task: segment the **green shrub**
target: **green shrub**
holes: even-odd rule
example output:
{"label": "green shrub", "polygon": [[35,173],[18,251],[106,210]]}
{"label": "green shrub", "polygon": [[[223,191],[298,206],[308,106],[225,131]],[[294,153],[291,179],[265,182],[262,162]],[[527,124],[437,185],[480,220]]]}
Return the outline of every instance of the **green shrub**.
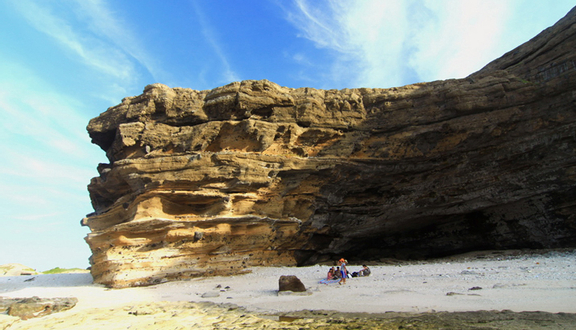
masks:
{"label": "green shrub", "polygon": [[55,274],[70,273],[74,273],[87,272],[87,270],[78,268],[70,268],[68,269],[57,267],[43,272],[41,273],[43,274]]}

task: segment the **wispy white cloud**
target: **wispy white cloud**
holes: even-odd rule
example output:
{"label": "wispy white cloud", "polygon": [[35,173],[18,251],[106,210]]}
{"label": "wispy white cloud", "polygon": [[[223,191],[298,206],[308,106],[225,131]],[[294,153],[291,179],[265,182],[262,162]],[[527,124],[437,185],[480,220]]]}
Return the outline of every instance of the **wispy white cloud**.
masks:
{"label": "wispy white cloud", "polygon": [[322,1],[294,0],[292,6],[283,6],[289,20],[300,32],[301,36],[310,40],[318,47],[333,51],[332,77],[335,82],[349,86],[391,87],[415,82],[466,76],[494,58],[493,49],[499,41],[499,35],[509,12],[507,2],[487,0],[425,0],[399,1],[366,0],[340,1],[326,0]]}
{"label": "wispy white cloud", "polygon": [[453,0],[441,1],[426,0],[423,4],[431,13],[433,18],[416,34],[412,40],[417,49],[409,59],[411,66],[426,80],[464,77],[480,69],[486,64],[502,55],[500,49],[501,39],[505,29],[506,23],[511,15],[511,2],[501,1],[473,0],[463,1]]}
{"label": "wispy white cloud", "polygon": [[[0,246],[11,240],[25,240],[36,234],[33,241],[41,245],[47,242],[42,234],[50,232],[68,238],[52,248],[69,251],[62,254],[73,264],[86,264],[87,248],[81,238],[88,229],[79,227],[78,220],[92,209],[86,187],[91,177],[97,175],[96,165],[106,158],[99,148],[91,144],[85,129],[87,123],[97,110],[104,110],[107,104],[116,104],[120,99],[136,89],[141,89],[142,78],[164,79],[166,75],[141,42],[130,25],[103,0],[71,0],[60,2],[33,0],[12,0],[9,7],[20,20],[39,33],[35,34],[51,52],[42,62],[27,62],[27,57],[9,49],[0,52],[0,138],[4,143],[0,145],[3,161],[0,165],[0,204],[4,214],[0,222],[4,230],[0,235]],[[29,259],[41,264],[51,262],[29,252],[35,248],[29,245],[24,249],[19,249],[18,255],[6,256],[0,263],[9,257],[22,263]],[[53,71],[43,69],[58,64],[63,70],[75,70],[73,79],[61,79],[71,74],[61,70],[61,76],[55,76]],[[79,86],[68,86],[72,82]]]}
{"label": "wispy white cloud", "polygon": [[290,56],[292,59],[292,60],[302,65],[309,66],[313,66],[312,60],[311,62],[304,53],[297,53],[292,55]]}
{"label": "wispy white cloud", "polygon": [[401,2],[366,1],[354,1],[346,2],[328,1],[314,2],[303,0],[295,0],[293,7],[286,7],[288,20],[300,31],[300,36],[308,39],[315,43],[317,47],[333,51],[335,55],[330,78],[334,82],[350,86],[379,86],[385,81],[400,81],[403,70],[397,65],[403,41],[407,30],[402,26],[406,24],[403,12],[404,8]]}
{"label": "wispy white cloud", "polygon": [[[3,61],[0,65],[0,70],[5,74],[0,81],[0,136],[6,141],[14,141],[9,144],[3,144],[0,148],[10,149],[15,147],[15,143],[20,143],[28,148],[36,148],[40,151],[49,151],[55,154],[65,154],[83,159],[94,159],[92,155],[86,148],[89,143],[89,139],[84,128],[89,119],[78,111],[84,107],[82,103],[67,96],[51,90],[50,84],[35,76],[32,71],[17,63]],[[22,153],[23,149],[16,149],[16,153]]]}
{"label": "wispy white cloud", "polygon": [[140,41],[143,38],[137,36],[130,27],[128,23],[124,22],[119,16],[110,9],[108,4],[103,0],[75,0],[79,10],[79,16],[86,18],[85,22],[88,26],[91,32],[108,40],[118,48],[133,58],[149,72],[153,76],[155,80],[166,78],[167,74],[160,66],[158,62],[145,48]]}
{"label": "wispy white cloud", "polygon": [[32,27],[57,41],[59,45],[68,51],[83,63],[100,74],[108,76],[113,79],[115,84],[121,83],[123,86],[135,84],[141,76],[141,67],[156,80],[161,79],[169,79],[159,63],[146,50],[128,24],[109,9],[109,5],[104,0],[72,0],[65,3],[66,4],[33,0],[12,0],[13,5]]}
{"label": "wispy white cloud", "polygon": [[[46,238],[44,232],[67,237],[51,247],[62,250],[62,255],[72,263],[86,264],[87,251],[76,253],[85,247],[82,237],[87,230],[79,227],[78,220],[92,209],[86,187],[91,177],[97,175],[96,165],[106,157],[96,146],[91,145],[85,128],[88,121],[100,107],[115,103],[136,85],[145,70],[154,71],[154,63],[137,42],[131,43],[130,30],[106,10],[105,2],[51,2],[24,0],[11,1],[11,14],[30,27],[26,32],[37,30],[32,36],[41,40],[38,51],[49,49],[46,57],[27,57],[16,43],[13,52],[9,44],[0,54],[0,141],[0,153],[3,157],[0,167],[0,208],[2,209],[0,247],[10,241],[23,241],[44,245],[54,237]],[[16,253],[0,258],[0,263],[14,260],[21,262],[50,263],[49,257],[29,243]],[[109,25],[107,30],[97,24]],[[28,63],[31,58],[42,60]],[[79,85],[70,86],[71,82]]]}
{"label": "wispy white cloud", "polygon": [[190,1],[194,9],[196,17],[201,26],[201,32],[204,37],[220,61],[222,65],[223,74],[223,82],[228,83],[240,80],[238,74],[233,70],[220,42],[218,38],[206,16],[196,1]]}
{"label": "wispy white cloud", "polygon": [[38,2],[30,0],[12,0],[14,6],[27,21],[28,23],[39,31],[51,37],[55,40],[63,47],[79,58],[85,64],[90,66],[104,74],[112,76],[119,79],[126,80],[134,75],[134,68],[132,64],[123,52],[115,47],[112,47],[103,40],[95,35],[77,32],[79,31],[73,27],[71,20],[76,18],[65,17],[65,11],[56,9],[50,7],[51,2]]}
{"label": "wispy white cloud", "polygon": [[[64,246],[75,251],[83,248],[82,236],[86,230],[79,227],[78,220],[91,210],[86,186],[90,178],[98,174],[94,166],[105,157],[98,153],[97,147],[92,147],[84,128],[89,118],[81,114],[85,106],[81,101],[55,90],[51,82],[42,79],[26,66],[5,58],[0,58],[0,123],[0,152],[3,156],[0,166],[0,207],[2,211],[0,222],[3,230],[0,234],[0,247],[10,240],[32,241],[41,245],[47,243],[41,233],[53,233],[70,237],[70,241],[60,241],[58,248]],[[0,263],[15,261],[22,262],[36,258],[35,264],[50,263],[49,257],[39,258],[40,252],[34,250],[34,246],[27,245],[12,255],[1,258]],[[74,263],[81,265],[86,263],[85,257],[71,252],[64,255]]]}
{"label": "wispy white cloud", "polygon": [[[97,174],[87,168],[83,168],[72,162],[74,158],[71,154],[63,161],[48,158],[49,153],[42,155],[27,155],[8,150],[3,150],[7,160],[0,167],[0,174],[6,177],[5,181],[30,182],[38,186],[51,186],[64,191],[68,190],[78,192],[79,188],[83,190],[89,178]],[[56,156],[62,157],[61,154]],[[37,156],[44,156],[44,158]]]}

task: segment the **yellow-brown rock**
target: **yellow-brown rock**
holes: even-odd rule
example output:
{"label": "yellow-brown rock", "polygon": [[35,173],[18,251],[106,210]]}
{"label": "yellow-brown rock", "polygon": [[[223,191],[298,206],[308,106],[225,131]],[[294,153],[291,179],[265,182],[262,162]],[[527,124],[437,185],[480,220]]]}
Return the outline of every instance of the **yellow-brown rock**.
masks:
{"label": "yellow-brown rock", "polygon": [[95,211],[82,221],[93,230],[86,239],[93,253],[91,260],[94,281],[116,287],[149,284],[195,276],[235,274],[255,265],[297,265],[326,260],[335,255],[361,259],[429,257],[480,249],[527,248],[550,248],[576,245],[575,197],[576,189],[576,10],[572,10],[563,20],[468,78],[416,84],[397,88],[326,90],[282,87],[266,80],[236,82],[207,92],[155,84],[147,86],[142,95],[130,97],[90,121],[87,129],[93,141],[105,150],[111,164],[99,164],[99,177],[93,178],[88,188]]}

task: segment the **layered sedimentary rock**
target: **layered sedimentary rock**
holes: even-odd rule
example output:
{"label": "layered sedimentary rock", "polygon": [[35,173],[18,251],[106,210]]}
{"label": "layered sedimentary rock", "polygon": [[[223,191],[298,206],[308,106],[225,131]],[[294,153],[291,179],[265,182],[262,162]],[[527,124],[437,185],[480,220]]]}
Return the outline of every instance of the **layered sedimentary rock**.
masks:
{"label": "layered sedimentary rock", "polygon": [[576,51],[576,10],[572,10],[566,17],[531,40],[466,78],[417,84],[388,89],[369,88],[332,90],[282,87],[266,80],[237,82],[208,91],[172,88],[160,84],[148,85],[141,96],[129,97],[90,121],[88,128],[92,141],[104,149],[111,163],[98,165],[99,177],[94,177],[88,187],[95,212],[82,220],[92,230],[86,239],[92,251],[91,263],[94,281],[116,287],[149,284],[195,276],[236,274],[253,265],[300,265],[326,260],[335,255],[360,259],[432,257],[480,249],[537,248],[576,246]]}

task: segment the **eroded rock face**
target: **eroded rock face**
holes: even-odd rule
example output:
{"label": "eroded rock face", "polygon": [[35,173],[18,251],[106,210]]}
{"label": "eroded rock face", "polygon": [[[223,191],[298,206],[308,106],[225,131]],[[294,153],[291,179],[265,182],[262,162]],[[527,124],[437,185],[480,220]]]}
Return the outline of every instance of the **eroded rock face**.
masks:
{"label": "eroded rock face", "polygon": [[130,97],[90,121],[87,129],[93,141],[105,150],[111,164],[99,164],[100,177],[93,178],[88,188],[95,211],[82,221],[93,230],[86,239],[93,253],[91,260],[94,281],[116,287],[143,285],[195,276],[235,274],[252,265],[299,265],[326,260],[334,255],[355,259],[431,257],[480,249],[532,248],[576,246],[575,194],[576,190],[576,10],[572,10],[563,20],[468,78],[416,84],[397,88],[328,90],[284,88],[266,80],[236,82],[207,92],[154,84],[146,87],[142,95]]}

